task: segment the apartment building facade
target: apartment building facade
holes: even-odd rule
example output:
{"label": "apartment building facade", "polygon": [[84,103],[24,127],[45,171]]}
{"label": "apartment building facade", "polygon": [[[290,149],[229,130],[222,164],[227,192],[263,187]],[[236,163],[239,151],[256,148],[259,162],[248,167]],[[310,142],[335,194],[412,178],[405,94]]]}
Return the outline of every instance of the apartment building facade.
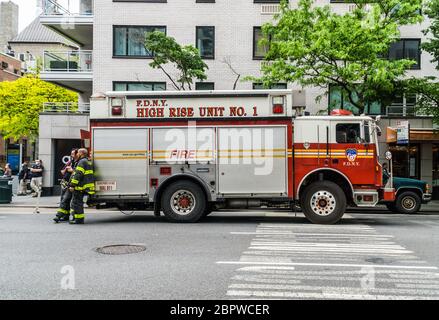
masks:
{"label": "apartment building facade", "polygon": [[[40,21],[79,44],[81,49],[70,54],[76,58],[73,67],[74,71],[68,70],[72,59],[68,60],[66,70],[55,70],[46,65],[42,77],[50,81],[57,81],[79,92],[83,102],[89,102],[90,97],[112,90],[173,90],[172,84],[161,71],[150,67],[151,55],[143,46],[144,34],[159,29],[183,44],[192,44],[198,48],[208,67],[206,80],[192,85],[196,90],[217,89],[232,89],[238,73],[242,76],[259,76],[265,50],[258,42],[262,35],[260,29],[263,24],[272,20],[279,7],[279,0],[101,0],[69,1],[71,8],[60,8],[62,1],[45,0],[46,6]],[[383,133],[387,125],[394,125],[400,118],[409,120],[413,129],[422,129],[428,133],[416,136],[410,146],[391,146],[401,159],[399,175],[411,176],[433,182],[434,166],[439,179],[438,163],[434,163],[433,153],[439,146],[439,139],[434,135],[431,118],[417,116],[414,112],[412,97],[403,96],[390,107],[376,106],[370,113],[374,115],[383,114]],[[401,27],[401,41],[392,46],[390,55],[396,58],[408,57],[417,60],[416,66],[407,72],[409,76],[437,75],[430,56],[420,50],[420,44],[425,38],[422,31],[429,24],[425,20],[421,25]],[[306,109],[310,114],[326,112],[332,108],[350,108],[336,88],[317,102],[315,98],[325,92],[318,88],[307,88],[301,92],[305,95]],[[316,5],[330,5],[335,12],[342,13],[352,10],[352,4],[331,0],[316,0]],[[236,89],[253,89],[261,87],[256,83],[239,81]],[[299,90],[304,89],[292,84],[280,83],[275,87]],[[389,147],[384,139],[381,144],[382,153]],[[297,5],[297,1],[290,1],[292,7]],[[411,167],[416,169],[405,170]]]}
{"label": "apartment building facade", "polygon": [[0,1],[0,52],[7,52],[7,47],[8,41],[17,36],[18,32],[18,19],[19,9],[18,5],[11,1]]}

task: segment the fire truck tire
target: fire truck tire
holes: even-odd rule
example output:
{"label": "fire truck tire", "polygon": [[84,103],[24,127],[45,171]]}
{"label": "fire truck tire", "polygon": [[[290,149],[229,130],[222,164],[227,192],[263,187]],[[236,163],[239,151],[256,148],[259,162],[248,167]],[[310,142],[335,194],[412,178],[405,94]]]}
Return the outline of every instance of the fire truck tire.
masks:
{"label": "fire truck tire", "polygon": [[336,184],[330,181],[318,181],[309,185],[305,190],[301,200],[301,207],[307,219],[316,224],[333,224],[339,221],[343,216],[346,209],[346,197],[342,189]]}
{"label": "fire truck tire", "polygon": [[414,192],[410,191],[405,191],[398,195],[395,202],[395,208],[398,213],[405,214],[412,214],[416,213],[420,210],[421,204],[421,199],[419,195]]}
{"label": "fire truck tire", "polygon": [[170,184],[164,191],[161,198],[161,207],[165,217],[168,221],[175,222],[196,222],[204,216],[207,206],[207,202],[203,191],[200,186],[190,181],[183,180]]}

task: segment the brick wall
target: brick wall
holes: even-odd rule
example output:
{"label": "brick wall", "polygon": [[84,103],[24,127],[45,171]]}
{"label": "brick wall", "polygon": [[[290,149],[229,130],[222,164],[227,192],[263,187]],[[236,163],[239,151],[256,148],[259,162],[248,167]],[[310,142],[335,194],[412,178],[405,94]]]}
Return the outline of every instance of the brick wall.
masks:
{"label": "brick wall", "polygon": [[21,76],[21,61],[2,53],[0,53],[0,82],[3,81],[13,81],[17,79]]}

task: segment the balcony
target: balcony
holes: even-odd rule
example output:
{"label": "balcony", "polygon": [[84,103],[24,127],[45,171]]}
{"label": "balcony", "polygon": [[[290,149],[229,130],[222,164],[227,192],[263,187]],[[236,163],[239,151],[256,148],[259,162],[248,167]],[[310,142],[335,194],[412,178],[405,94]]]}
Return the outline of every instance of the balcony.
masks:
{"label": "balcony", "polygon": [[89,114],[90,110],[90,104],[88,103],[65,102],[64,102],[46,102],[43,106],[43,113],[62,113]]}
{"label": "balcony", "polygon": [[78,44],[79,46],[91,49],[93,44],[93,0],[42,0],[42,13],[40,17],[40,22],[44,25],[48,27],[72,41]]}
{"label": "balcony", "polygon": [[399,104],[395,103],[387,107],[386,114],[388,116],[395,117],[399,117],[414,116],[418,115],[414,104]]}
{"label": "balcony", "polygon": [[40,76],[43,80],[56,83],[63,86],[80,93],[87,92],[91,92],[92,88],[93,74],[92,55],[92,51],[85,50],[83,51],[45,51],[43,57],[43,67]]}

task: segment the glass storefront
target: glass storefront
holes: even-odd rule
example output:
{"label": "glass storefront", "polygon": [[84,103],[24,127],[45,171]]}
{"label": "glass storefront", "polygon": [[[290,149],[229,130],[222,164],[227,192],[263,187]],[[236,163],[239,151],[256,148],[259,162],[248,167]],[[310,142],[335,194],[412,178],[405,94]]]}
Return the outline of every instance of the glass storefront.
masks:
{"label": "glass storefront", "polygon": [[420,179],[420,144],[411,144],[408,146],[399,145],[391,144],[388,149],[392,152],[393,164],[393,172],[395,177],[407,177],[416,179]]}

